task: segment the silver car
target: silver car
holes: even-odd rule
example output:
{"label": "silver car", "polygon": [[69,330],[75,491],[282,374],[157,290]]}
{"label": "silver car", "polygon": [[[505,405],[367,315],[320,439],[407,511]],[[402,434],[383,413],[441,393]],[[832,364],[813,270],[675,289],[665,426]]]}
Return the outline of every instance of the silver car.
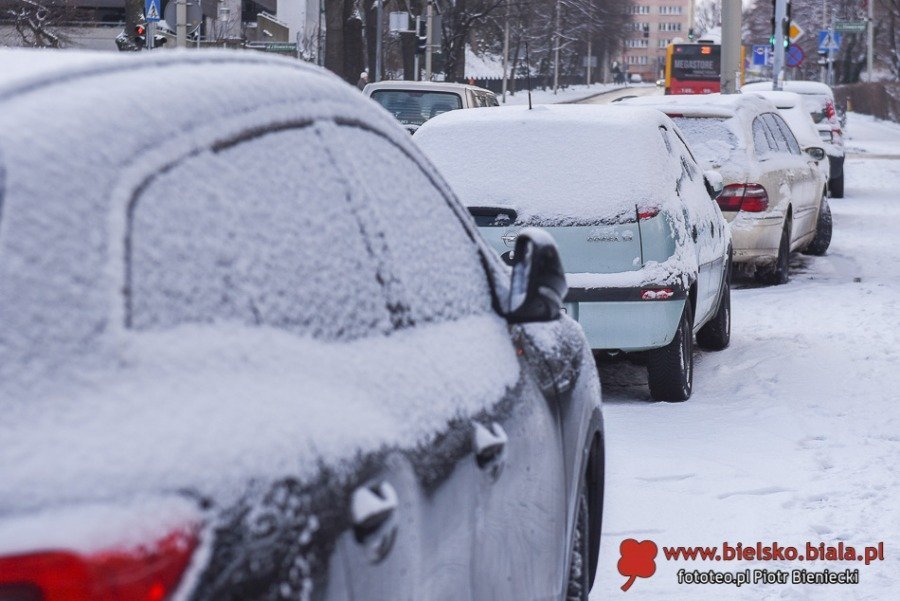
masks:
{"label": "silver car", "polygon": [[731,227],[735,264],[754,274],[764,283],[783,284],[789,280],[789,256],[792,251],[805,251],[814,254],[824,254],[830,241],[830,219],[827,224],[826,179],[816,162],[824,158],[824,149],[819,146],[802,148],[789,127],[771,102],[753,94],[711,95],[701,96],[674,96],[632,99],[622,104],[654,107],[668,114],[678,125],[697,158],[706,169],[717,169],[725,179],[724,192],[716,199]]}

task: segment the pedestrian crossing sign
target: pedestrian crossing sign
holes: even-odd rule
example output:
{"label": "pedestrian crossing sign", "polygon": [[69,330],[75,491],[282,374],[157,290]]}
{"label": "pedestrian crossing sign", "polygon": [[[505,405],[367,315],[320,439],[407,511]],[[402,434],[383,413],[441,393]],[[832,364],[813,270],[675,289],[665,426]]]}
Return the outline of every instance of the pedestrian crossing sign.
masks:
{"label": "pedestrian crossing sign", "polygon": [[145,22],[156,22],[160,21],[160,0],[145,0]]}

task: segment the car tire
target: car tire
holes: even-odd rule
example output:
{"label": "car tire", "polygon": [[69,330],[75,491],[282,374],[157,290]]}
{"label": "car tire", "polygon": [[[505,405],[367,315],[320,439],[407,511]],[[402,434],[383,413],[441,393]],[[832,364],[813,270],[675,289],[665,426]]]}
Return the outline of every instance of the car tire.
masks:
{"label": "car tire", "polygon": [[590,537],[590,512],[587,485],[584,481],[579,489],[578,508],[573,536],[573,543],[570,560],[570,566],[565,601],[587,601],[590,590],[590,553],[589,549]]}
{"label": "car tire", "polygon": [[826,198],[823,197],[820,209],[816,227],[815,237],[809,245],[804,251],[805,254],[820,256],[825,254],[830,245],[833,227],[833,221],[830,206]]}
{"label": "car tire", "polygon": [[762,283],[776,285],[786,284],[789,280],[790,245],[792,224],[790,217],[784,221],[778,253],[775,263],[768,267],[757,271],[757,279]]}
{"label": "car tire", "polygon": [[842,174],[835,178],[829,180],[829,189],[831,197],[840,199],[844,197],[844,175]]}
{"label": "car tire", "polygon": [[730,284],[727,275],[723,285],[723,289],[716,315],[697,332],[697,343],[699,347],[705,350],[718,351],[727,348],[730,342],[731,322]]}
{"label": "car tire", "polygon": [[681,402],[689,399],[692,392],[693,362],[693,319],[691,303],[687,301],[675,334],[671,342],[664,347],[648,351],[648,379],[651,396],[655,401]]}

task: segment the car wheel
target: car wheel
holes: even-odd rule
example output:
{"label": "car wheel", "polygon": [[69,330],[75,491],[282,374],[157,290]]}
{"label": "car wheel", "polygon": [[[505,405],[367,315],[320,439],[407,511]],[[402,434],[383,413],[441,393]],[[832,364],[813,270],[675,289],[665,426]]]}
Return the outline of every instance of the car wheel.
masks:
{"label": "car wheel", "polygon": [[678,327],[672,341],[664,347],[648,351],[648,378],[651,397],[656,400],[675,402],[684,401],[691,397],[692,387],[693,365],[693,318],[691,304],[687,301]]}
{"label": "car wheel", "polygon": [[730,289],[730,284],[726,276],[723,286],[723,290],[716,315],[697,332],[697,343],[702,349],[716,351],[726,349],[730,342],[731,324]]}
{"label": "car wheel", "polygon": [[829,181],[829,187],[830,193],[833,198],[844,198],[844,176],[842,173],[839,177],[834,178]]}
{"label": "car wheel", "polygon": [[588,494],[586,483],[582,483],[578,500],[578,511],[573,538],[573,544],[570,561],[570,568],[565,601],[587,601],[590,588],[590,579],[589,568],[590,564],[589,547],[590,537],[589,532],[590,516]]}
{"label": "car wheel", "polygon": [[804,251],[804,253],[819,256],[824,255],[829,247],[832,236],[832,232],[833,224],[831,211],[827,199],[823,198],[817,222],[815,236],[813,240]]}
{"label": "car wheel", "polygon": [[767,268],[757,271],[757,278],[760,282],[768,284],[779,285],[786,284],[789,280],[789,267],[790,251],[791,229],[791,221],[789,217],[785,222],[782,232],[778,253],[775,263]]}

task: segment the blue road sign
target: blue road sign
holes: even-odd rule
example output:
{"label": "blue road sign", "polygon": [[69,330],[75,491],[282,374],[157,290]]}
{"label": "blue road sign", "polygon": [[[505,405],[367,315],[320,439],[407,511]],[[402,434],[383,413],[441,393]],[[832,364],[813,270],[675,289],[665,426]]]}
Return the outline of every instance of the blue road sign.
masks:
{"label": "blue road sign", "polygon": [[145,0],[145,22],[157,22],[161,20],[161,13],[160,4],[161,0]]}
{"label": "blue road sign", "polygon": [[843,33],[839,32],[834,32],[830,33],[827,31],[820,31],[818,35],[818,52],[822,53],[826,53],[830,50],[835,51],[839,50],[841,46]]}
{"label": "blue road sign", "polygon": [[796,67],[800,66],[805,58],[805,54],[801,47],[792,44],[788,49],[785,55],[785,64],[789,67]]}
{"label": "blue road sign", "polygon": [[766,66],[772,64],[772,50],[770,45],[754,45],[752,49],[752,64],[755,66]]}

